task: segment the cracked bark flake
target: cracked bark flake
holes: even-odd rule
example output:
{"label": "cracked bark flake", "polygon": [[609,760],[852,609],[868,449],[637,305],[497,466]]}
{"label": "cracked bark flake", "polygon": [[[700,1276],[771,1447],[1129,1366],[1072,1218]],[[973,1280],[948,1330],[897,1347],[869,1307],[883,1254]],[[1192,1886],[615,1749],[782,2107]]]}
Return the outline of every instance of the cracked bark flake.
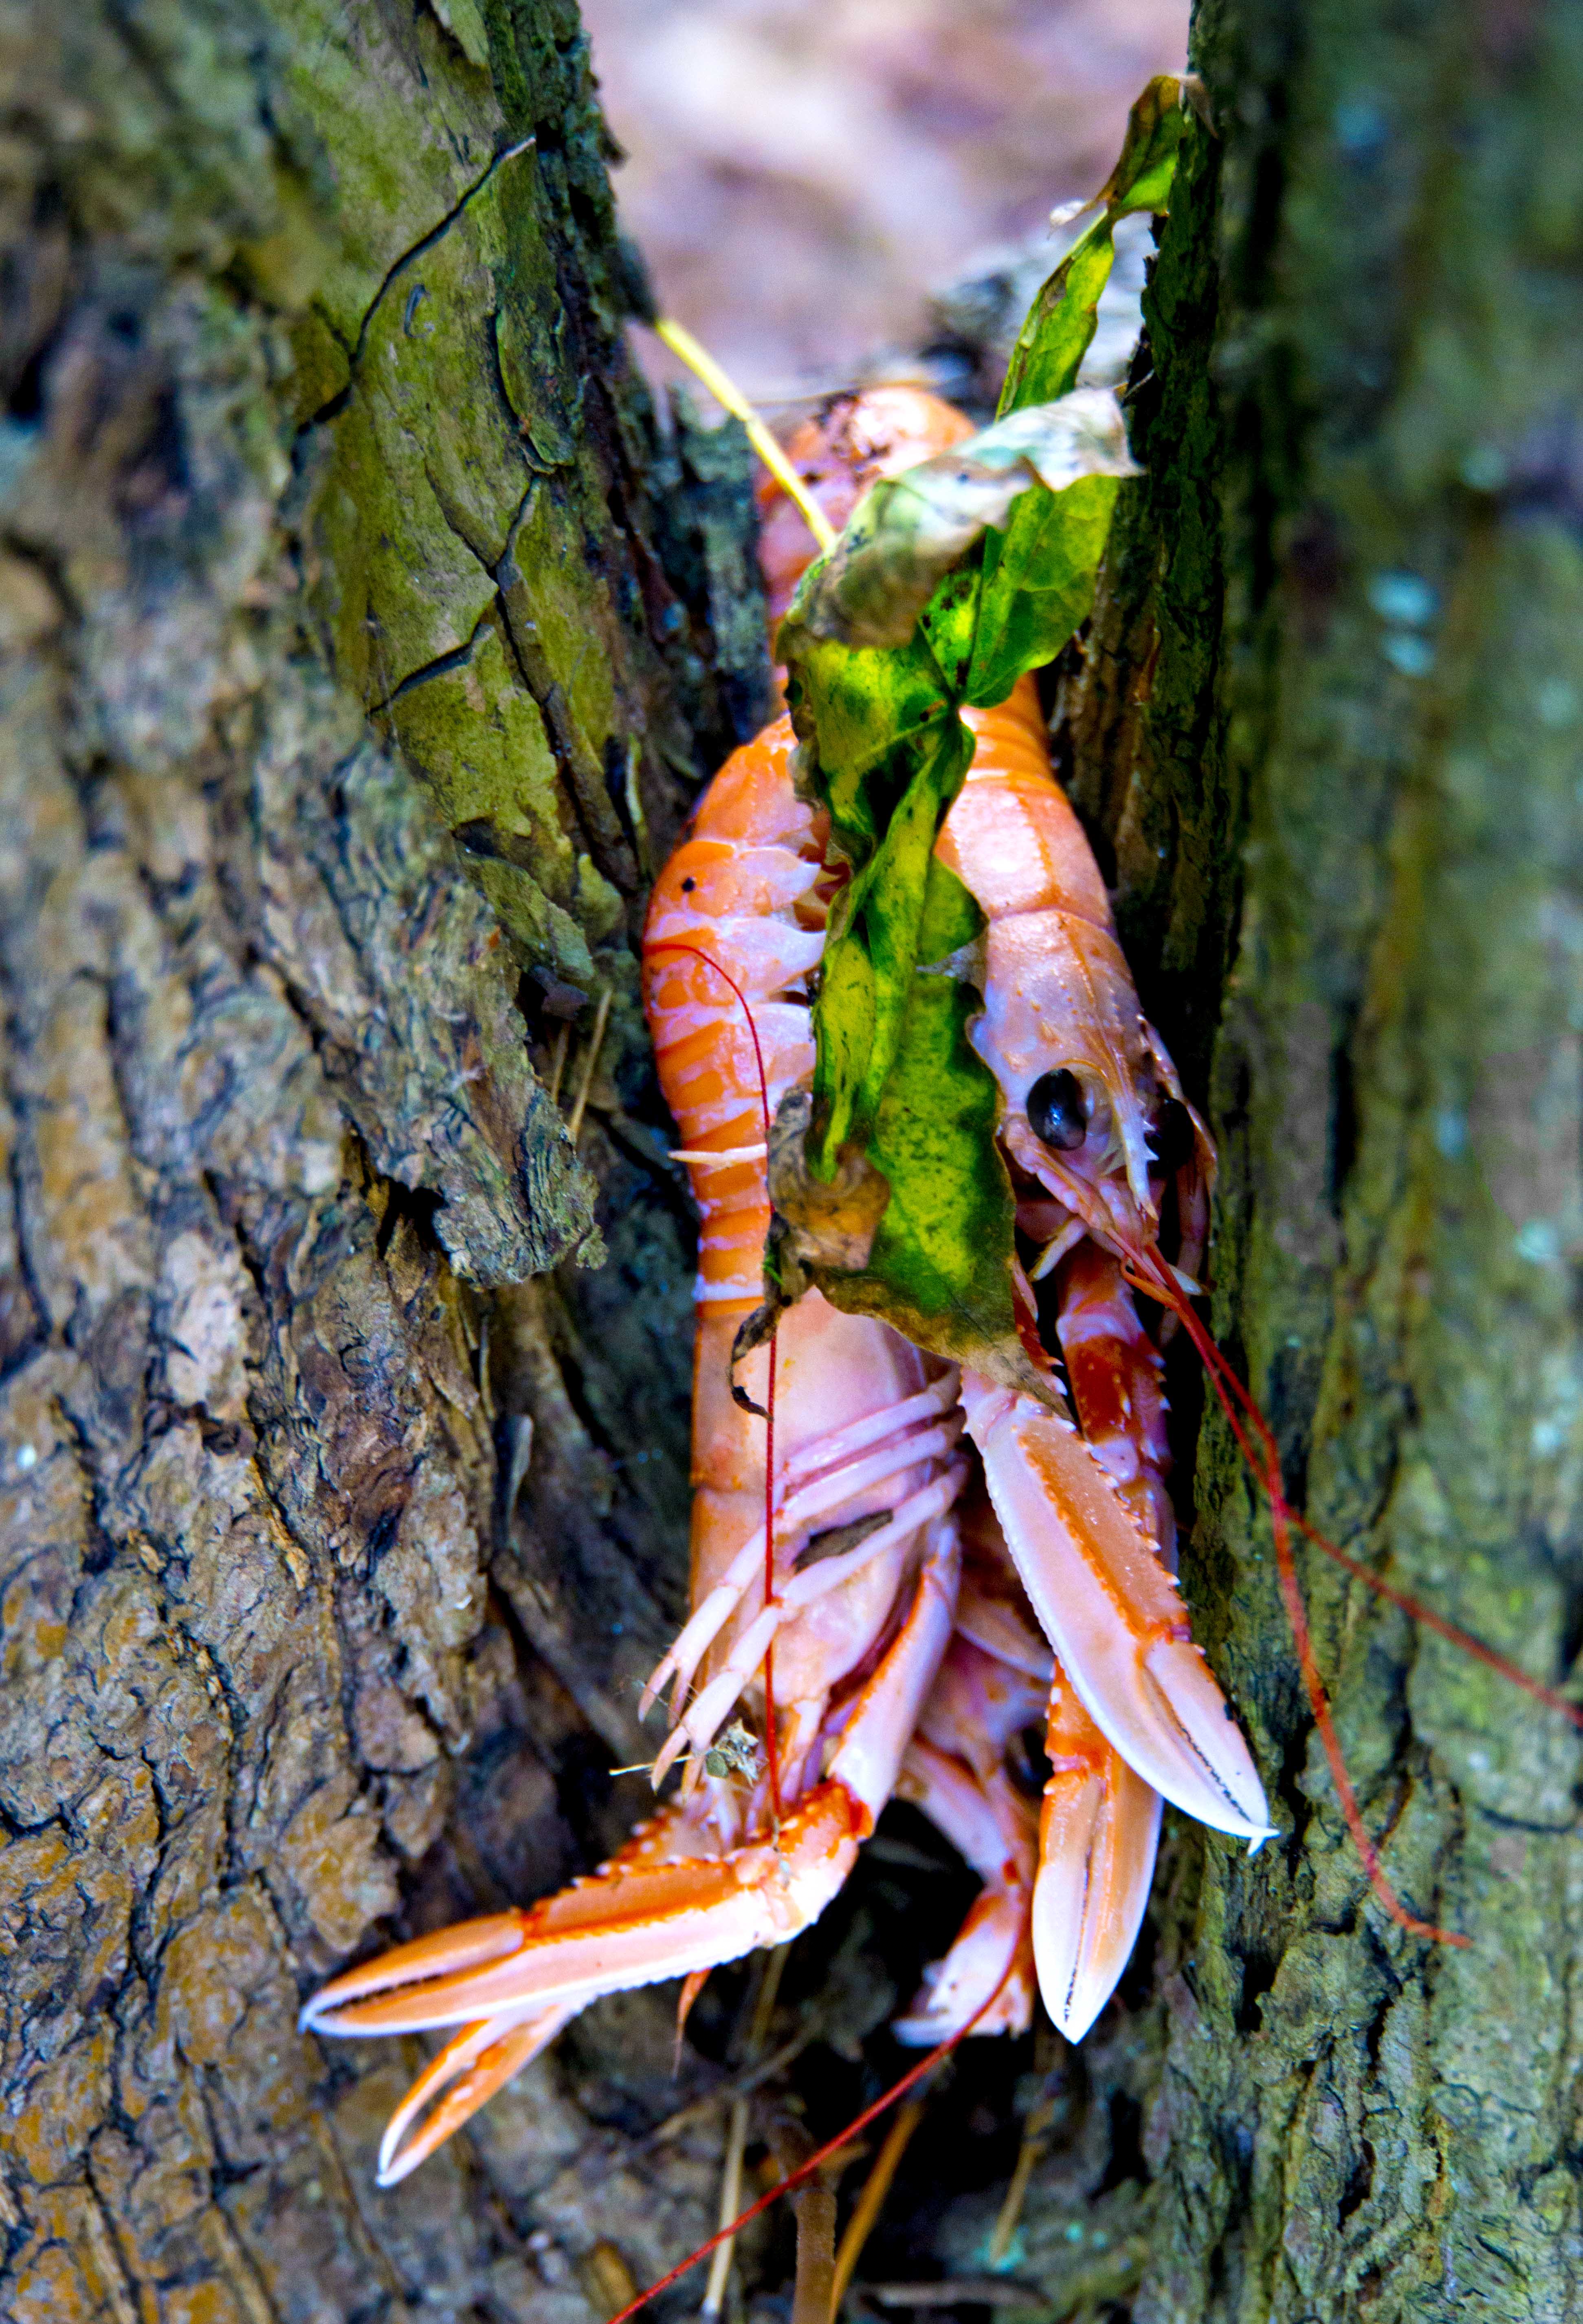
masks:
{"label": "cracked bark flake", "polygon": [[456,852],[436,828],[432,809],[409,775],[344,724],[344,757],[324,735],[308,751],[297,706],[285,702],[258,758],[253,810],[269,956],[318,1037],[321,1058],[364,1136],[376,1170],[410,1187],[431,1185],[442,1197],[435,1225],[457,1271],[487,1285],[517,1279],[551,1265],[594,1230],[589,1200],[562,1194],[576,1185],[577,1165],[559,1120],[529,1066],[509,964],[493,914],[458,877]]}

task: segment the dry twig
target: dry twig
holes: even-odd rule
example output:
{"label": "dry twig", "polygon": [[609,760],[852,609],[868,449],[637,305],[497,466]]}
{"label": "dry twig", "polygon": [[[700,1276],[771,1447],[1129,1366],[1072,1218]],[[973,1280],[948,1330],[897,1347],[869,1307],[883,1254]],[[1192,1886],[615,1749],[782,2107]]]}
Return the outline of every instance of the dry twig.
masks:
{"label": "dry twig", "polygon": [[856,2203],[835,2257],[828,2323],[833,2324],[861,2255],[887,2198],[902,2156],[923,2116],[926,2099],[923,2092],[907,2102],[892,2124]]}

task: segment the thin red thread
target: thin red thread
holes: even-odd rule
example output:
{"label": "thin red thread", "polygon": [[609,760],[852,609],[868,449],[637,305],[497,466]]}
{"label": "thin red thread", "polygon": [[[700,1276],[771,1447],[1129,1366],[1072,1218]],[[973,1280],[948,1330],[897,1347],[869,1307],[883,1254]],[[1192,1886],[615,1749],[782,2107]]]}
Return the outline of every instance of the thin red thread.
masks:
{"label": "thin red thread", "polygon": [[652,2299],[663,2292],[776,2201],[796,2188],[926,2076],[956,2048],[999,1998],[1017,1962],[1015,1947],[994,1988],[966,2022],[955,2033],[787,2177],[608,2320],[610,2324],[624,2324]]}
{"label": "thin red thread", "polygon": [[[1290,1527],[1301,1523],[1285,1498],[1276,1442],[1259,1405],[1210,1337],[1157,1252],[1129,1250],[1127,1256],[1152,1279],[1137,1286],[1171,1308],[1183,1323],[1206,1368],[1241,1455],[1262,1484],[1270,1503],[1279,1585],[1309,1698],[1348,1829],[1376,1894],[1393,1919],[1411,1934],[1466,1950],[1472,1941],[1418,1917],[1403,1905],[1383,1870],[1376,1848],[1365,1825],[1337,1736],[1327,1693],[1317,1664],[1293,1553]],[[1231,1401],[1234,1394],[1263,1446],[1263,1459],[1256,1454]],[[1360,1579],[1375,1580],[1360,1566],[1355,1568]],[[1317,1546],[1330,1547],[1314,1533]]]}
{"label": "thin red thread", "polygon": [[1462,1649],[1547,1707],[1560,1712],[1574,1725],[1583,1729],[1583,1708],[1555,1689],[1538,1680],[1486,1643],[1369,1569],[1312,1526],[1299,1511],[1291,1510],[1291,1521],[1303,1536],[1357,1580],[1425,1627]]}
{"label": "thin red thread", "polygon": [[[748,1000],[740,986],[717,961],[696,946],[674,940],[662,940],[645,945],[645,957],[665,952],[682,952],[695,957],[716,973],[730,989],[743,1011],[752,1045],[759,1084],[765,1142],[768,1147],[770,1130],[767,1078],[758,1031]],[[765,1501],[765,1606],[776,1604],[774,1561],[774,1421],[776,1397],[778,1333],[772,1330],[768,1342]],[[778,1832],[782,1814],[773,1670],[774,1638],[766,1645],[764,1663],[766,1748],[772,1818]]]}
{"label": "thin red thread", "polygon": [[[1299,1532],[1362,1584],[1544,1704],[1564,1715],[1574,1725],[1583,1729],[1583,1707],[1532,1675],[1477,1636],[1356,1559],[1285,1501],[1287,1519]],[[1215,1362],[1269,1441],[1268,1426],[1252,1396],[1215,1346]]]}

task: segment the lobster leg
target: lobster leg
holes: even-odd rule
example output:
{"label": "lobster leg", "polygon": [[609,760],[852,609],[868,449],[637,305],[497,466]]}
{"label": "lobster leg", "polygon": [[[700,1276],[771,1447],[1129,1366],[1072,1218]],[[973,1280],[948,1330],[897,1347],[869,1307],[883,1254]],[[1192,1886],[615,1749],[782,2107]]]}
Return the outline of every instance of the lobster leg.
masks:
{"label": "lobster leg", "polygon": [[[833,1527],[861,1499],[909,1470],[948,1455],[961,1434],[961,1420],[949,1410],[955,1395],[955,1375],[897,1407],[893,1415],[872,1416],[861,1437],[855,1427],[832,1439],[830,1464],[811,1476],[810,1448],[804,1448],[800,1479],[788,1462],[777,1513],[778,1540],[784,1542],[807,1533],[816,1522]],[[640,1702],[640,1716],[645,1714],[668,1680],[676,1676],[685,1690],[706,1651],[764,1573],[764,1534],[761,1525],[748,1537],[648,1681]],[[916,1431],[912,1425],[924,1416],[934,1420],[935,1425]],[[928,1512],[918,1510],[907,1521],[916,1526]],[[898,1521],[912,1506],[909,1501],[895,1513]],[[875,1425],[889,1418],[895,1425],[883,1430]],[[859,1437],[858,1444],[842,1443],[841,1437]],[[762,1657],[762,1641],[753,1662]]]}
{"label": "lobster leg", "polygon": [[946,1957],[925,1970],[923,1987],[907,2015],[892,2024],[897,2040],[914,2046],[933,2046],[962,2028],[1000,1985],[1001,1990],[972,2030],[978,2034],[1026,2032],[1032,2015],[1035,1970],[1030,1936],[1035,1839],[1035,1813],[998,1766],[986,1776],[919,1737],[908,1746],[897,1784],[897,1796],[915,1803],[956,1848],[984,1884]]}
{"label": "lobster leg", "polygon": [[951,1463],[930,1483],[901,1502],[891,1519],[849,1553],[824,1560],[787,1583],[775,1602],[763,1609],[733,1646],[728,1658],[676,1725],[655,1762],[654,1775],[658,1784],[688,1742],[694,1747],[693,1775],[700,1758],[762,1660],[778,1628],[818,1599],[842,1586],[865,1566],[950,1508],[966,1475],[963,1463]]}
{"label": "lobster leg", "polygon": [[1107,1472],[1070,1423],[1026,1395],[1016,1395],[970,1373],[962,1377],[968,1428],[982,1456],[989,1489],[1012,1557],[1039,1620],[1089,1715],[1112,1747],[1144,1780],[1198,1820],[1257,1844],[1271,1834],[1265,1801],[1247,1746],[1200,1651],[1191,1641],[1186,1613],[1174,1582]]}
{"label": "lobster leg", "polygon": [[1171,1570],[1174,1571],[1174,1514],[1165,1482],[1170,1456],[1159,1351],[1146,1331],[1118,1259],[1086,1239],[1067,1259],[1059,1279],[1059,1305],[1055,1327],[1085,1442],[1114,1482],[1119,1496]]}
{"label": "lobster leg", "polygon": [[666,1834],[701,1838],[686,1810],[671,1810],[658,1832],[594,1876],[526,1910],[492,1915],[415,1941],[330,1983],[302,2011],[303,2026],[331,2035],[396,2034],[578,2008],[603,1995],[718,1966],[759,1947],[784,1943],[816,1918],[838,1890],[894,1784],[901,1757],[948,1641],[953,1618],[960,1554],[955,1525],[947,1516],[930,1525],[914,1601],[901,1629],[851,1705],[824,1779],[785,1816],[778,1832],[710,1854],[662,1854]]}

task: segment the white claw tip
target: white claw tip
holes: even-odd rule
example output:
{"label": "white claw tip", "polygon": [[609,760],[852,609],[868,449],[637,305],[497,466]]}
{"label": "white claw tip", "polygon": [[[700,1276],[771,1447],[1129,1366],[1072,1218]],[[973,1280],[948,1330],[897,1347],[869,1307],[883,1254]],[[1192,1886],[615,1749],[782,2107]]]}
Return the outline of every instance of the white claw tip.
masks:
{"label": "white claw tip", "polygon": [[1277,1836],[1277,1827],[1267,1827],[1248,1836],[1247,1852],[1250,1858],[1258,1853],[1266,1841]]}

